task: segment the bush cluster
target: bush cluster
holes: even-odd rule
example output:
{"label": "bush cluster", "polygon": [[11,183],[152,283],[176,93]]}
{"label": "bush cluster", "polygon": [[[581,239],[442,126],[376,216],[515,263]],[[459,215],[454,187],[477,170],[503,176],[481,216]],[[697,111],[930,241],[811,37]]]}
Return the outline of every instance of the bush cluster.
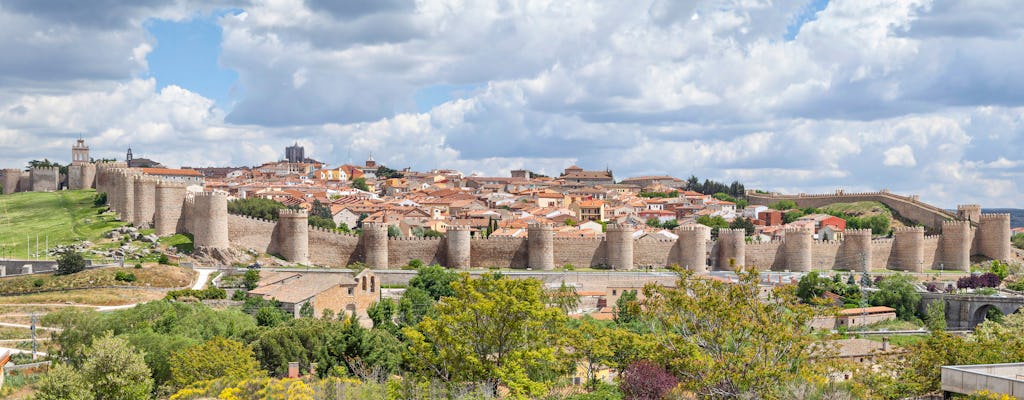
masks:
{"label": "bush cluster", "polygon": [[964,289],[991,288],[995,288],[999,286],[1001,282],[999,276],[990,272],[979,275],[973,275],[960,278],[957,282],[957,288]]}
{"label": "bush cluster", "polygon": [[177,300],[180,298],[194,298],[200,300],[207,300],[226,299],[226,291],[222,289],[214,287],[200,290],[187,289],[168,291],[166,298],[172,300]]}

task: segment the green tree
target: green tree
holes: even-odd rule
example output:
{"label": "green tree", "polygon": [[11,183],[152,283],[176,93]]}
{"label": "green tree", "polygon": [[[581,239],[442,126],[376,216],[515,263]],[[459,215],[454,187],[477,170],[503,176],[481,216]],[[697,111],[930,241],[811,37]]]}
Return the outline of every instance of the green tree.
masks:
{"label": "green tree", "polygon": [[72,251],[65,251],[57,258],[57,270],[56,275],[67,275],[83,271],[85,269],[86,263],[85,259],[80,253]]}
{"label": "green tree", "polygon": [[332,219],[333,217],[330,206],[322,203],[318,199],[314,199],[309,216],[315,216],[326,219]]}
{"label": "green tree", "polygon": [[640,320],[641,312],[641,307],[638,298],[638,294],[636,290],[624,290],[617,301],[613,311],[615,322],[621,324],[629,324]]}
{"label": "green tree", "polygon": [[380,179],[402,178],[403,174],[393,169],[389,168],[385,166],[378,166],[375,176]]}
{"label": "green tree", "polygon": [[264,305],[257,309],[255,317],[257,325],[271,327],[276,326],[285,319],[283,311],[274,306]]}
{"label": "green tree", "polygon": [[389,225],[387,229],[387,233],[389,238],[401,237],[402,236],[401,231],[398,227],[393,225]]}
{"label": "green tree", "polygon": [[808,323],[815,313],[809,306],[800,304],[790,288],[779,288],[772,294],[772,301],[759,301],[759,276],[757,271],[739,272],[739,282],[729,283],[699,278],[689,271],[679,271],[681,276],[676,288],[650,286],[646,288],[645,312],[653,324],[652,338],[659,342],[654,352],[656,361],[665,366],[678,377],[683,388],[694,393],[698,398],[721,399],[749,396],[766,399],[785,398],[778,383],[794,381],[807,370],[809,349],[814,341]]}
{"label": "green tree", "polygon": [[123,339],[113,337],[109,334],[95,341],[86,354],[86,360],[82,367],[82,374],[87,382],[91,384],[93,393],[97,400],[115,400],[148,399],[153,385],[150,370],[145,363],[144,356]]}
{"label": "green tree", "polygon": [[260,271],[256,269],[249,269],[244,273],[243,278],[243,283],[244,287],[248,290],[252,290],[256,288],[260,279]]}
{"label": "green tree", "polygon": [[586,386],[593,391],[598,383],[597,374],[601,367],[609,365],[614,355],[613,336],[610,329],[602,327],[594,319],[587,316],[582,319],[576,329],[571,330],[572,334],[571,344],[574,356],[578,359],[586,371],[587,379]]}
{"label": "green tree", "polygon": [[416,275],[409,280],[409,286],[415,288],[421,289],[427,292],[435,301],[442,297],[450,296],[455,293],[450,283],[459,280],[459,275],[453,271],[438,265],[432,265],[424,267],[418,268]]}
{"label": "green tree", "polygon": [[315,311],[311,303],[307,301],[300,307],[299,313],[300,317],[306,318],[310,318],[314,317]]}
{"label": "green tree", "polygon": [[324,218],[314,215],[308,216],[308,223],[310,226],[332,230],[337,228],[333,220],[329,218]]}
{"label": "green tree", "polygon": [[797,205],[794,201],[790,200],[781,200],[771,204],[770,203],[769,208],[777,210],[787,210],[796,209]]}
{"label": "green tree", "polygon": [[730,229],[745,229],[745,235],[748,236],[753,235],[755,228],[752,220],[747,218],[737,218],[728,225]]}
{"label": "green tree", "polygon": [[925,317],[925,323],[928,330],[934,332],[946,330],[947,324],[945,313],[945,302],[940,300],[931,302],[926,306]]}
{"label": "green tree", "polygon": [[366,191],[370,191],[370,189],[367,184],[365,178],[360,177],[352,180],[352,187],[359,190]]}
{"label": "green tree", "polygon": [[397,309],[397,320],[401,325],[410,326],[418,324],[425,316],[433,313],[434,309],[435,301],[431,294],[425,290],[418,287],[408,287],[405,291],[399,301]]}
{"label": "green tree", "polygon": [[579,307],[580,301],[580,297],[575,286],[568,285],[563,281],[559,287],[553,290],[546,291],[545,293],[546,305],[560,309],[567,314],[574,311]]}
{"label": "green tree", "polygon": [[831,286],[826,278],[820,276],[816,271],[812,271],[801,278],[797,285],[796,296],[801,299],[804,303],[810,304],[814,303],[814,299],[821,297]]}
{"label": "green tree", "polygon": [[511,395],[518,398],[542,396],[567,367],[559,362],[557,341],[563,336],[564,316],[560,310],[546,306],[542,299],[543,293],[540,281],[533,279],[510,279],[497,275],[486,275],[478,279],[472,279],[465,273],[459,281],[451,283],[456,295],[442,298],[437,307],[437,317],[425,317],[415,328],[407,327],[402,331],[408,339],[411,364],[414,369],[446,382],[486,382],[496,390],[498,386],[505,386]]}
{"label": "green tree", "polygon": [[874,292],[870,297],[871,304],[877,306],[886,306],[894,308],[899,318],[910,321],[916,319],[915,314],[920,302],[921,296],[916,290],[913,284],[914,280],[910,275],[897,273],[881,280],[878,284],[878,291]]}
{"label": "green tree", "polygon": [[283,204],[273,200],[253,197],[253,198],[238,199],[228,202],[228,212],[232,214],[241,215],[267,220],[278,220],[278,210],[288,208]]}
{"label": "green tree", "polygon": [[799,210],[793,210],[795,211],[790,211],[783,214],[783,222],[787,224],[791,223],[804,216],[804,212]]}
{"label": "green tree", "polygon": [[68,365],[60,363],[55,363],[50,367],[48,372],[39,382],[36,386],[36,393],[34,398],[37,400],[93,400],[95,397],[91,390],[91,386],[79,372],[72,367]]}
{"label": "green tree", "polygon": [[1013,246],[1019,249],[1024,249],[1024,233],[1016,233],[1018,234],[1014,234],[1011,238],[1011,242]]}
{"label": "green tree", "polygon": [[998,260],[993,260],[991,264],[990,271],[991,272],[1000,278],[1000,280],[1005,280],[1009,273],[1009,265]]}
{"label": "green tree", "polygon": [[233,340],[218,337],[197,345],[172,353],[170,359],[172,382],[178,389],[196,382],[210,380],[222,377],[242,379],[259,377],[266,374],[259,369],[259,365],[252,350],[240,342]]}
{"label": "green tree", "polygon": [[372,303],[367,309],[367,313],[369,317],[373,322],[373,328],[387,331],[393,334],[397,334],[399,330],[394,321],[395,313],[398,305],[391,299],[381,299],[381,301]]}

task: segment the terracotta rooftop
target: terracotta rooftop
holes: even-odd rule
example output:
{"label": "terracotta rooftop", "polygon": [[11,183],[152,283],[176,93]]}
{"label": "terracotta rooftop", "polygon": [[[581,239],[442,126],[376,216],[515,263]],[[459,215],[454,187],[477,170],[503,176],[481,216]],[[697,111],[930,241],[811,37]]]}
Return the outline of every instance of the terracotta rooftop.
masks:
{"label": "terracotta rooftop", "polygon": [[178,176],[193,176],[202,177],[203,175],[199,172],[195,170],[189,169],[180,169],[158,168],[141,168],[144,174],[151,175]]}

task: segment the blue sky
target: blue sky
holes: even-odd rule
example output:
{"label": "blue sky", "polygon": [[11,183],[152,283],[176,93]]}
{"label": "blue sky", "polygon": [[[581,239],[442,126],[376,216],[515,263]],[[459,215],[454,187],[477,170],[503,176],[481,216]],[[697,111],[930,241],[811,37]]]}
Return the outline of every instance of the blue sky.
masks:
{"label": "blue sky", "polygon": [[181,0],[70,2],[59,5],[31,0],[5,0],[0,12],[0,150],[11,167],[39,158],[65,160],[75,139],[84,136],[97,157],[121,157],[129,143],[137,155],[175,166],[252,165],[281,158],[286,145],[299,141],[312,157],[336,164],[370,155],[393,168],[456,168],[468,174],[505,175],[521,167],[552,175],[572,164],[594,169],[611,168],[617,177],[667,173],[742,182],[751,187],[788,192],[892,190],[948,207],[970,202],[990,207],[1020,207],[1024,192],[1024,76],[1008,66],[1024,64],[1024,9],[1012,0],[965,2],[953,0],[525,0],[513,3],[448,0],[393,0],[359,3],[324,0]]}

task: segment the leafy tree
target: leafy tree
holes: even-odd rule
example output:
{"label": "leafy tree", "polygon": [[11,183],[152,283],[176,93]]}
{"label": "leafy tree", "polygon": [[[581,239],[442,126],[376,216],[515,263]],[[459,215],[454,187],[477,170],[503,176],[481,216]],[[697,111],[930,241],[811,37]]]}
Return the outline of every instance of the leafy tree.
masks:
{"label": "leafy tree", "polygon": [[662,223],[662,228],[670,230],[674,229],[680,225],[677,219],[671,219]]}
{"label": "leafy tree", "polygon": [[278,210],[287,208],[284,204],[270,199],[259,198],[251,197],[253,198],[238,199],[228,202],[228,212],[232,214],[241,215],[267,220],[278,220]]}
{"label": "leafy tree", "polygon": [[256,288],[260,279],[260,274],[259,270],[255,269],[249,269],[244,273],[243,278],[243,283],[244,287],[248,290],[252,290]]}
{"label": "leafy tree", "polygon": [[678,379],[670,373],[664,368],[649,361],[643,360],[632,363],[623,371],[621,378],[620,388],[627,398],[639,400],[658,400],[664,398],[678,383]]}
{"label": "leafy tree", "polygon": [[796,209],[797,205],[794,201],[790,200],[781,200],[771,204],[770,203],[769,208],[777,210],[787,210]]}
{"label": "leafy tree", "polygon": [[266,374],[259,367],[252,350],[240,342],[218,337],[201,344],[189,347],[173,353],[170,358],[171,372],[173,382],[176,387],[180,388],[196,382],[215,379],[220,377],[239,378],[252,378]]}
{"label": "leafy tree", "polygon": [[453,271],[438,265],[432,265],[418,268],[416,275],[409,280],[409,287],[422,289],[428,293],[435,301],[442,297],[454,295],[455,292],[450,283],[459,280],[459,275]]}
{"label": "leafy tree", "polygon": [[282,314],[285,313],[278,308],[271,306],[262,306],[258,308],[255,316],[257,325],[271,327],[275,326],[282,322],[285,318]]}
{"label": "leafy tree", "polygon": [[614,355],[613,344],[614,335],[610,333],[611,329],[602,328],[595,319],[586,316],[582,319],[577,327],[571,330],[572,334],[571,346],[573,350],[572,354],[579,359],[586,371],[587,377],[586,384],[589,390],[594,390],[598,382],[597,373],[602,366],[609,365]]}
{"label": "leafy tree", "polygon": [[465,273],[458,282],[453,282],[454,296],[442,298],[437,307],[437,317],[425,317],[415,328],[409,327],[402,330],[408,340],[412,368],[446,382],[487,382],[496,390],[498,386],[505,386],[514,397],[542,396],[568,366],[559,364],[557,354],[561,347],[556,345],[562,333],[564,315],[557,309],[548,307],[543,303],[541,282],[534,279],[510,279],[497,275],[486,275],[478,279],[472,279]]}
{"label": "leafy tree", "polygon": [[641,313],[640,303],[638,300],[638,294],[636,290],[624,290],[621,295],[617,300],[614,310],[614,321],[620,324],[628,324],[639,321]]}
{"label": "leafy tree", "polygon": [[925,324],[929,331],[934,332],[946,330],[947,324],[945,313],[945,301],[935,301],[928,303],[925,313]]}
{"label": "leafy tree", "polygon": [[1024,233],[1015,233],[1011,238],[1011,242],[1013,246],[1019,249],[1024,249]]}
{"label": "leafy tree", "polygon": [[332,219],[328,218],[323,218],[319,216],[312,215],[308,217],[308,224],[315,227],[326,229],[336,229],[335,223]]}
{"label": "leafy tree", "polygon": [[369,192],[371,190],[370,189],[367,184],[365,178],[360,177],[352,180],[352,187],[356,189]]}
{"label": "leafy tree", "polygon": [[315,199],[312,206],[309,216],[316,216],[325,219],[332,219],[333,217],[330,206],[322,204],[319,199]]}
{"label": "leafy tree", "polygon": [[748,236],[753,235],[755,231],[755,227],[751,219],[745,218],[737,218],[728,225],[730,229],[745,229],[745,235]]}
{"label": "leafy tree", "polygon": [[387,231],[388,237],[392,238],[397,237],[401,237],[402,235],[400,229],[396,226],[392,225],[388,225]]}
{"label": "leafy tree", "polygon": [[656,228],[661,226],[659,219],[655,217],[651,217],[646,220],[646,225],[651,227],[655,227]]}
{"label": "leafy tree", "polygon": [[815,270],[802,277],[798,283],[796,294],[804,303],[810,304],[814,302],[813,300],[822,296],[831,286],[827,279],[820,276]]}
{"label": "leafy tree", "polygon": [[790,211],[783,214],[783,223],[787,224],[791,223],[804,216],[806,214],[802,211],[798,210],[793,210],[795,211]]}
{"label": "leafy tree", "polygon": [[402,178],[404,175],[398,171],[387,167],[382,165],[378,167],[375,174],[378,179]]}
{"label": "leafy tree", "polygon": [[310,302],[306,302],[300,307],[299,316],[305,318],[310,318],[314,317],[315,310]]}
{"label": "leafy tree", "polygon": [[113,337],[109,334],[96,341],[86,353],[86,360],[82,367],[82,376],[91,384],[93,393],[97,400],[115,400],[148,399],[153,385],[150,369],[146,365],[143,355],[132,347],[128,342],[123,339]]}
{"label": "leafy tree", "polygon": [[378,302],[372,303],[367,309],[367,313],[369,317],[373,322],[373,328],[385,330],[393,334],[398,334],[398,327],[394,321],[394,316],[398,305],[392,299],[382,299]]}
{"label": "leafy tree", "polygon": [[545,292],[545,301],[548,306],[558,308],[567,314],[577,309],[580,303],[580,298],[575,286],[568,285],[563,281],[559,288]]}
{"label": "leafy tree", "polygon": [[93,205],[99,207],[107,204],[107,194],[104,192],[100,192],[95,195]]}
{"label": "leafy tree", "polygon": [[60,363],[56,363],[51,365],[48,372],[40,381],[36,386],[36,393],[34,398],[37,400],[93,400],[95,397],[92,392],[90,383],[75,369],[68,365]]}
{"label": "leafy tree", "polygon": [[993,260],[990,268],[990,272],[995,275],[1001,280],[1005,280],[1009,273],[1009,266],[1005,263],[998,260]]}
{"label": "leafy tree", "polygon": [[777,289],[772,295],[772,301],[759,301],[759,274],[755,271],[739,272],[739,282],[729,283],[699,278],[689,271],[679,271],[681,276],[676,288],[650,286],[646,288],[645,313],[652,322],[652,338],[658,341],[653,361],[666,367],[679,378],[683,388],[693,392],[698,398],[721,399],[750,395],[762,398],[779,398],[779,382],[793,381],[808,369],[808,350],[814,341],[807,323],[814,315],[813,308],[800,304],[790,287]]}
{"label": "leafy tree", "polygon": [[65,251],[57,258],[57,270],[56,275],[67,275],[83,271],[85,269],[86,263],[85,259],[80,253],[72,251]]}
{"label": "leafy tree", "polygon": [[397,309],[397,319],[400,324],[406,326],[410,326],[418,324],[425,316],[433,313],[434,309],[435,301],[431,294],[425,290],[418,287],[408,287],[405,291],[399,301]]}
{"label": "leafy tree", "polygon": [[913,284],[913,278],[909,275],[897,273],[881,280],[878,284],[878,291],[874,292],[870,297],[870,304],[877,306],[886,306],[894,308],[899,318],[908,321],[916,319],[915,315],[921,296],[917,292]]}

